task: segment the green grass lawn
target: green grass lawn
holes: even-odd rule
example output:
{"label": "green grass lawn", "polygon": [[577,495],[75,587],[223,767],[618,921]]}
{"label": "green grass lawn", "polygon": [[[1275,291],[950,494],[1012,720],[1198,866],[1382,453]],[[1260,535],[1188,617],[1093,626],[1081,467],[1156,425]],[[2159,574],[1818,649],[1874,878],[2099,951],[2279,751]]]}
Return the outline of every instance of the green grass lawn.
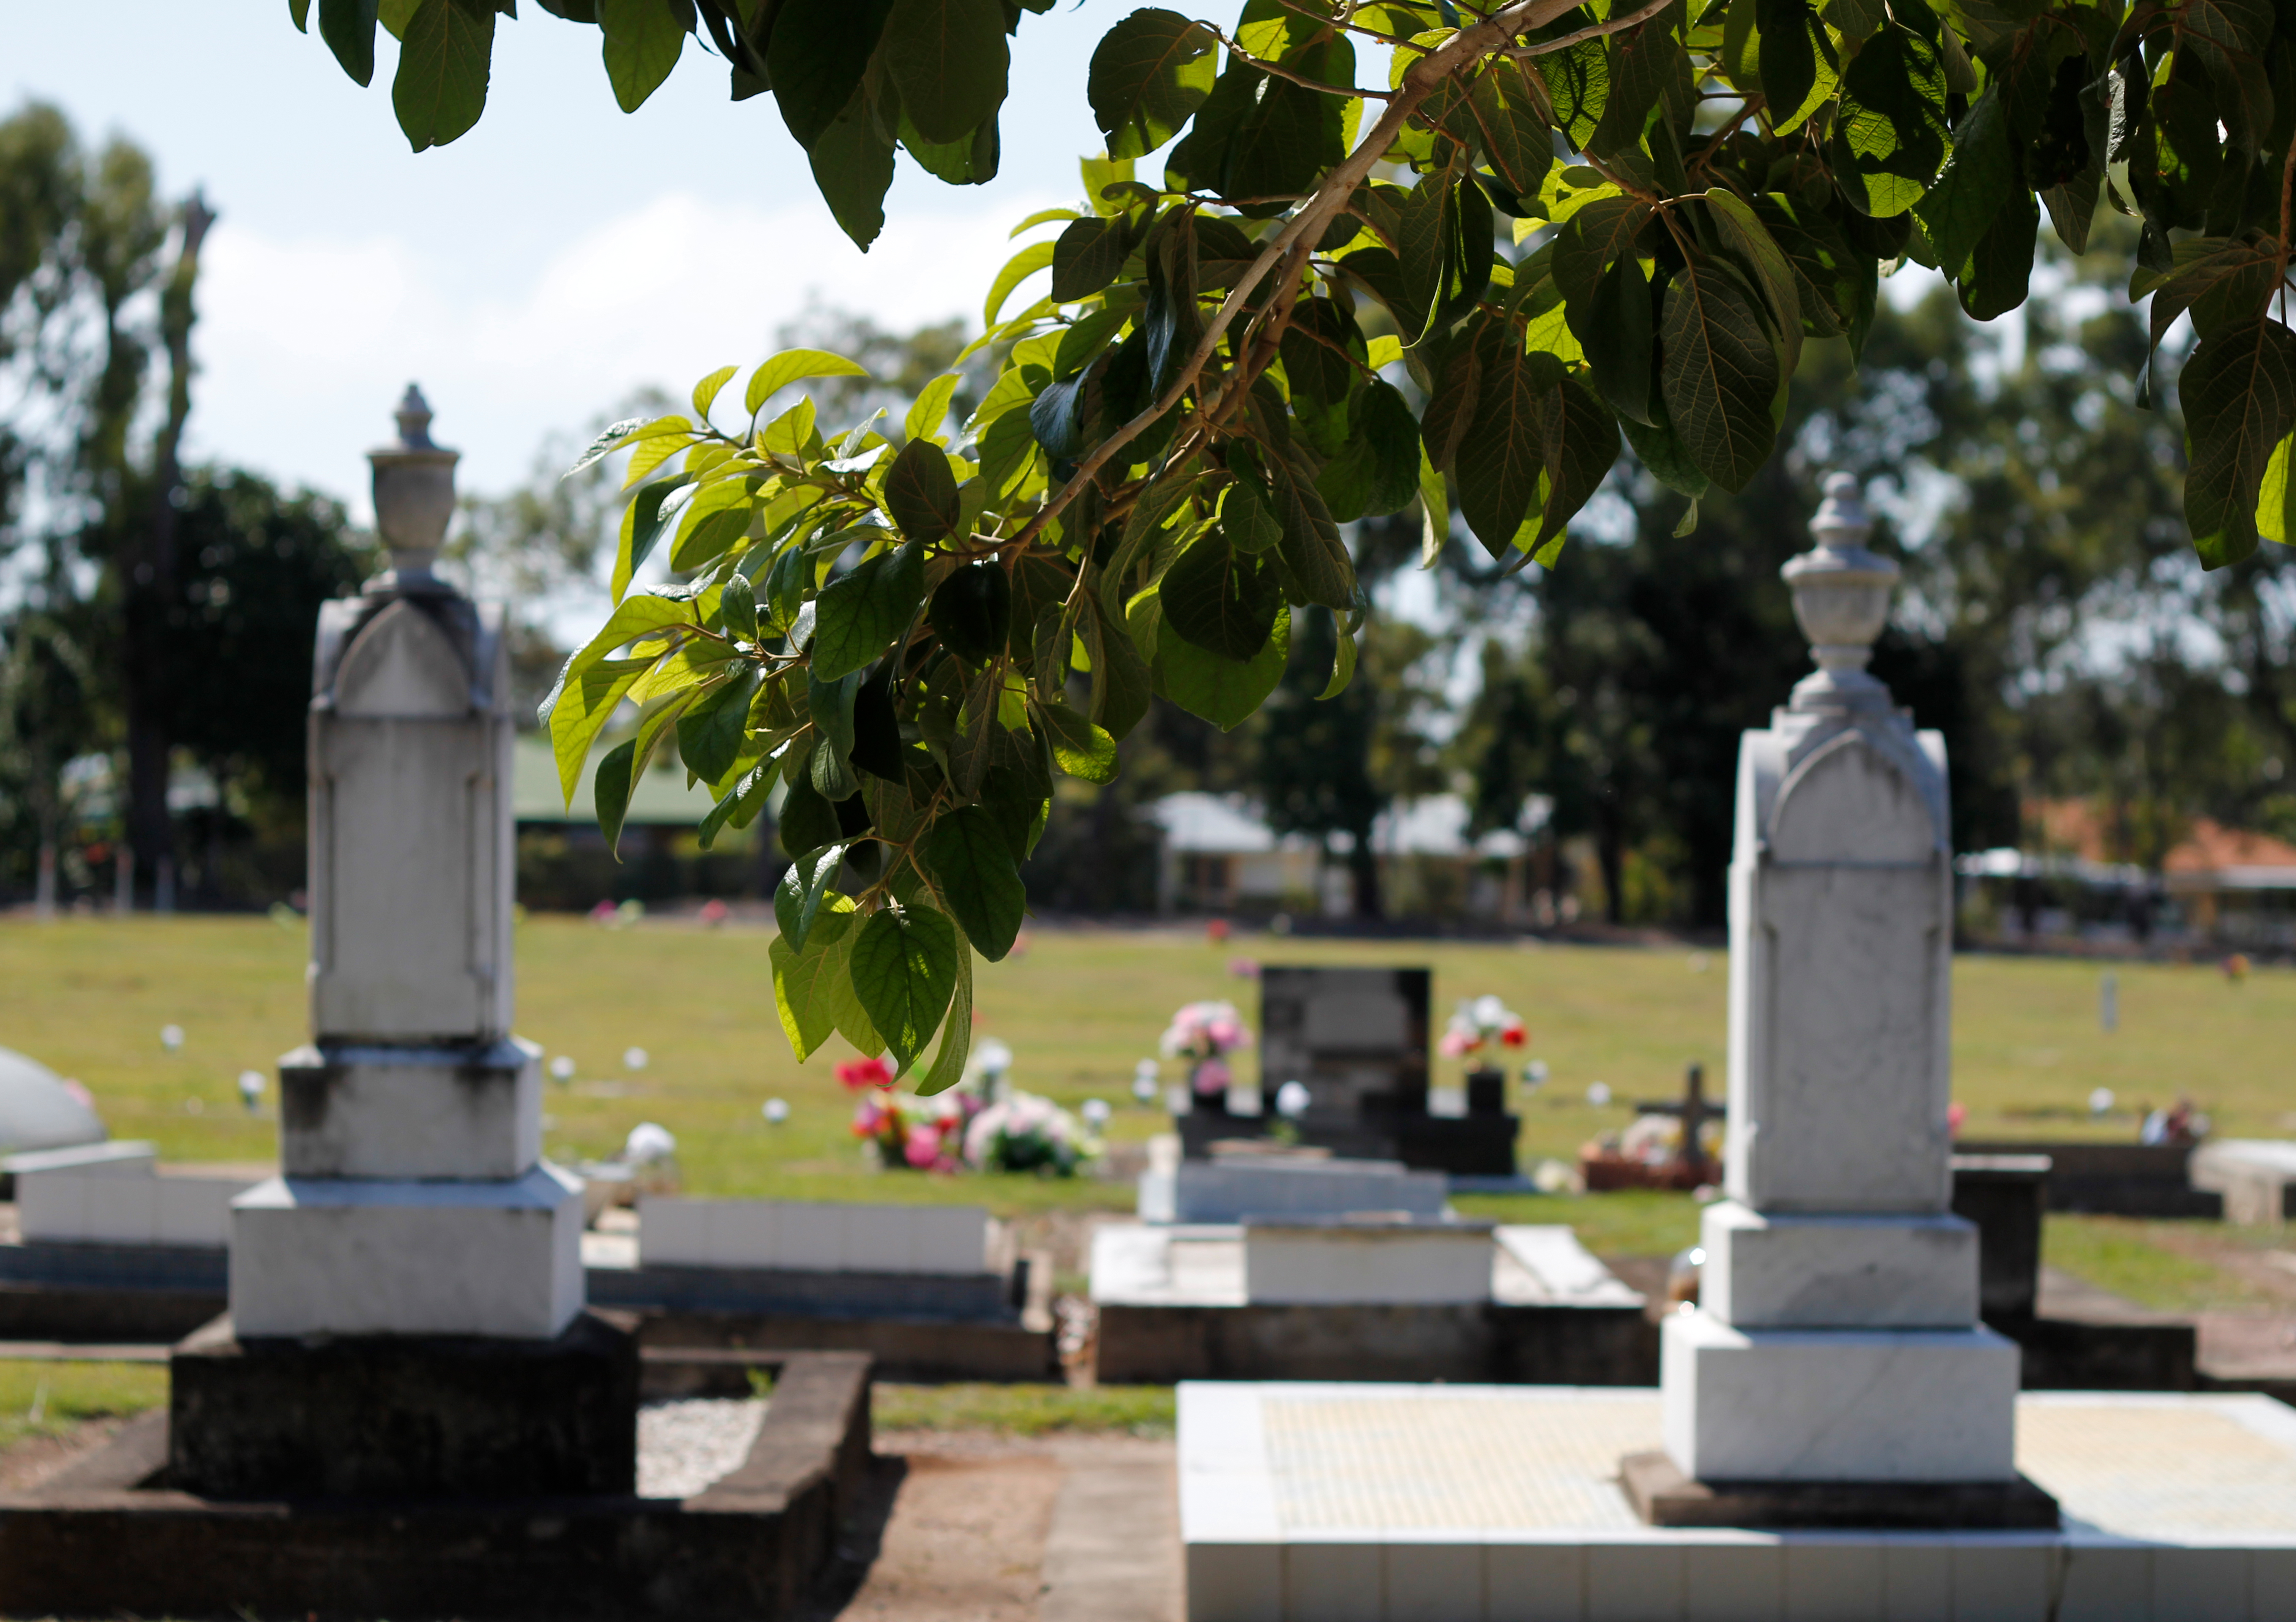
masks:
{"label": "green grass lawn", "polygon": [[82,1421],[135,1413],[167,1402],[168,1371],[160,1364],[108,1363],[0,1361],[0,1449],[33,1437],[61,1434]]}
{"label": "green grass lawn", "polygon": [[1057,1433],[1125,1433],[1145,1437],[1171,1437],[1176,1422],[1175,1392],[1172,1387],[1126,1386],[1078,1389],[1062,1385],[960,1383],[928,1386],[877,1382],[872,1392],[872,1421],[874,1429],[988,1430],[1010,1435],[1037,1436]]}
{"label": "green grass lawn", "polygon": [[[1718,1091],[1723,1075],[1727,959],[1719,952],[1420,942],[1293,941],[1247,935],[1214,946],[1198,930],[1041,930],[1026,951],[979,972],[980,1028],[1016,1051],[1015,1083],[1072,1106],[1095,1095],[1118,1107],[1111,1136],[1136,1141],[1164,1127],[1164,1116],[1130,1104],[1128,1081],[1176,1006],[1196,997],[1231,997],[1255,1017],[1256,986],[1229,973],[1230,960],[1427,964],[1433,969],[1439,1020],[1456,1000],[1493,991],[1523,1014],[1551,1077],[1541,1094],[1520,1099],[1522,1160],[1570,1156],[1597,1131],[1626,1126],[1634,1099],[1676,1095],[1686,1063],[1703,1062]],[[676,1134],[686,1187],[700,1193],[983,1202],[1007,1215],[1054,1207],[1129,1208],[1130,1189],[1106,1182],[870,1175],[849,1131],[849,1102],[831,1075],[838,1044],[802,1068],[791,1059],[775,1015],[763,930],[655,922],[619,930],[537,915],[518,930],[518,1028],[578,1067],[571,1085],[548,1086],[546,1144],[561,1159],[607,1155],[639,1120],[656,1119]],[[264,1160],[275,1153],[275,1118],[242,1112],[234,1082],[249,1068],[271,1079],[278,1055],[306,1039],[305,930],[265,919],[185,917],[0,922],[1,1040],[86,1083],[117,1136],[153,1139],[171,1159]],[[2265,969],[2235,986],[2208,967],[2120,964],[2120,1029],[2096,1028],[2097,964],[1971,955],[1956,961],[1956,1095],[1969,1107],[1968,1135],[2134,1137],[2136,1104],[2190,1092],[2224,1135],[2285,1135],[2296,1127],[2296,973]],[[1608,1196],[1585,1200],[1465,1200],[1463,1208],[1513,1220],[1570,1220],[1600,1253],[1659,1253],[1688,1242],[1695,1214],[1683,1200]],[[2119,1094],[2119,1118],[2091,1124],[2085,1101],[2100,1084]],[[771,1095],[791,1102],[788,1124],[768,1126],[758,1108]],[[158,1032],[172,1021],[188,1034],[180,1053],[163,1053]],[[1597,1080],[1619,1101],[1598,1110],[1585,1100]],[[621,1055],[635,1045],[651,1055],[644,1070],[626,1069]],[[1439,1081],[1456,1080],[1457,1065],[1439,1061]]]}

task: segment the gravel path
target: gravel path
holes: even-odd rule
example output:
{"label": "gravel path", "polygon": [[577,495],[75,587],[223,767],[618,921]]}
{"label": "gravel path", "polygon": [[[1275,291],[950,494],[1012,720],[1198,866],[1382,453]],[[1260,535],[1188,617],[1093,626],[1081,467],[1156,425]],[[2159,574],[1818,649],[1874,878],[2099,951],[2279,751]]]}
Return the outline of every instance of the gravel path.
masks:
{"label": "gravel path", "polygon": [[767,1402],[747,1398],[692,1398],[644,1403],[638,1415],[637,1492],[642,1498],[685,1498],[699,1493],[744,1462],[767,1413]]}

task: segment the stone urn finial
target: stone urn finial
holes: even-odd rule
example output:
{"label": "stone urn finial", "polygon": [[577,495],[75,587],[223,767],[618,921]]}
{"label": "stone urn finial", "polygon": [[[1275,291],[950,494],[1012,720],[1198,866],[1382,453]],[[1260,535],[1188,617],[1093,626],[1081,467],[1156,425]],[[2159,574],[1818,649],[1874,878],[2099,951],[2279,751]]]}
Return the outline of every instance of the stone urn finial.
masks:
{"label": "stone urn finial", "polygon": [[453,589],[433,574],[432,566],[455,509],[455,467],[460,453],[437,446],[429,434],[432,414],[418,386],[411,382],[395,414],[399,430],[398,442],[370,452],[377,529],[390,553],[390,568],[366,584],[369,594],[448,594]]}
{"label": "stone urn finial", "polygon": [[1829,711],[1890,705],[1889,691],[1866,671],[1874,643],[1886,623],[1892,590],[1901,572],[1897,563],[1866,550],[1863,544],[1872,527],[1855,477],[1840,471],[1825,478],[1824,501],[1808,526],[1816,545],[1789,561],[1781,570],[1792,591],[1796,620],[1810,643],[1818,670],[1795,686],[1791,707],[1797,711]]}

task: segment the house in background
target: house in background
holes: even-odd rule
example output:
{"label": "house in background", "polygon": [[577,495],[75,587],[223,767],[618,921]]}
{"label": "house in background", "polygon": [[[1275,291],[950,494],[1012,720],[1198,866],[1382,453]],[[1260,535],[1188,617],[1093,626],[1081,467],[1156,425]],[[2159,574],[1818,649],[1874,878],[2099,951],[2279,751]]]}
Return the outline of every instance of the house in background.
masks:
{"label": "house in background", "polygon": [[[1154,801],[1149,814],[1162,833],[1158,894],[1160,913],[1300,913],[1342,918],[1353,910],[1353,885],[1347,861],[1354,848],[1349,835],[1335,835],[1325,848],[1306,834],[1275,834],[1258,805],[1244,797],[1185,791]],[[1522,927],[1554,921],[1553,899],[1538,881],[1538,849],[1552,803],[1539,795],[1528,801],[1517,827],[1470,837],[1471,808],[1461,796],[1446,794],[1398,801],[1376,819],[1371,835],[1385,908],[1390,915],[1457,918]]]}
{"label": "house in background", "polygon": [[570,806],[562,791],[551,741],[544,733],[522,733],[513,741],[513,809],[518,838],[518,898],[521,905],[541,910],[586,911],[601,900],[656,903],[681,897],[724,897],[769,895],[771,881],[782,864],[772,839],[773,814],[764,813],[749,830],[723,831],[710,851],[701,850],[695,831],[715,801],[705,786],[691,785],[673,748],[660,749],[634,790],[620,840],[619,862],[609,850],[596,819],[594,779],[598,759],[619,738],[607,737],[585,759]]}
{"label": "house in background", "polygon": [[2296,948],[2296,847],[2267,834],[2226,827],[2210,818],[2194,818],[2164,854],[2158,872],[2108,858],[2120,841],[2109,838],[2108,822],[2095,805],[2082,800],[2036,800],[2024,808],[2030,836],[2024,848],[2003,848],[1959,856],[1962,926],[1970,935],[2026,943],[2077,938],[2091,942]]}

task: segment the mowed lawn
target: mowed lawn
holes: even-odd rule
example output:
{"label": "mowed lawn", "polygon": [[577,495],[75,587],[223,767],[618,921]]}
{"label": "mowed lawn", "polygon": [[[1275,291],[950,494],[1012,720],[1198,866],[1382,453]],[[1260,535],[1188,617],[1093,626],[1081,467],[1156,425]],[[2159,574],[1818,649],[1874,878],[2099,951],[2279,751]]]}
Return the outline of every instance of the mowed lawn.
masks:
{"label": "mowed lawn", "polygon": [[[1547,1084],[1515,1103],[1524,1118],[1521,1159],[1569,1158],[1596,1132],[1628,1124],[1632,1100],[1677,1095],[1687,1063],[1704,1063],[1715,1093],[1723,1085],[1727,962],[1715,951],[1398,941],[1299,941],[1245,933],[1215,944],[1198,928],[1135,930],[1038,929],[1006,963],[979,966],[977,1030],[1011,1045],[1016,1085],[1072,1106],[1098,1096],[1117,1108],[1111,1137],[1136,1141],[1164,1128],[1165,1117],[1131,1104],[1128,1084],[1174,1008],[1191,998],[1232,998],[1256,1023],[1257,985],[1234,972],[1239,961],[1423,964],[1434,970],[1438,1022],[1457,999],[1495,992],[1525,1017]],[[546,1084],[548,1152],[565,1160],[606,1156],[644,1119],[669,1127],[689,1192],[796,1197],[983,1201],[1008,1214],[1054,1205],[1128,1208],[1131,1191],[1119,1184],[870,1174],[848,1127],[851,1106],[831,1074],[840,1044],[799,1067],[775,1018],[765,930],[651,921],[626,930],[537,915],[518,929],[518,1029],[578,1067],[570,1085]],[[305,934],[299,921],[199,917],[67,920],[43,926],[19,916],[0,922],[0,1041],[86,1083],[116,1136],[152,1139],[173,1159],[263,1160],[275,1154],[275,1061],[306,1038]],[[1956,963],[1955,1093],[1970,1112],[1965,1135],[2135,1137],[2136,1106],[2190,1094],[2225,1135],[2296,1135],[2296,973],[2267,968],[2235,985],[2210,966],[2118,964],[2120,1029],[2099,1029],[2097,963],[1971,955]],[[1693,1228],[1687,1203],[1595,1200],[1474,1201],[1493,1214],[1578,1222],[1597,1250],[1653,1249]],[[252,1069],[266,1079],[261,1115],[242,1110],[235,1078]],[[2101,1085],[2118,1096],[2113,1118],[2092,1123],[2087,1100]],[[759,1107],[776,1095],[792,1107],[786,1125],[769,1126]],[[186,1032],[180,1053],[165,1053],[159,1032],[172,1022]],[[1616,1102],[1598,1109],[1586,1096],[1599,1081]],[[1438,1082],[1456,1081],[1460,1065],[1439,1060]],[[644,1069],[625,1066],[630,1048],[645,1050]]]}

